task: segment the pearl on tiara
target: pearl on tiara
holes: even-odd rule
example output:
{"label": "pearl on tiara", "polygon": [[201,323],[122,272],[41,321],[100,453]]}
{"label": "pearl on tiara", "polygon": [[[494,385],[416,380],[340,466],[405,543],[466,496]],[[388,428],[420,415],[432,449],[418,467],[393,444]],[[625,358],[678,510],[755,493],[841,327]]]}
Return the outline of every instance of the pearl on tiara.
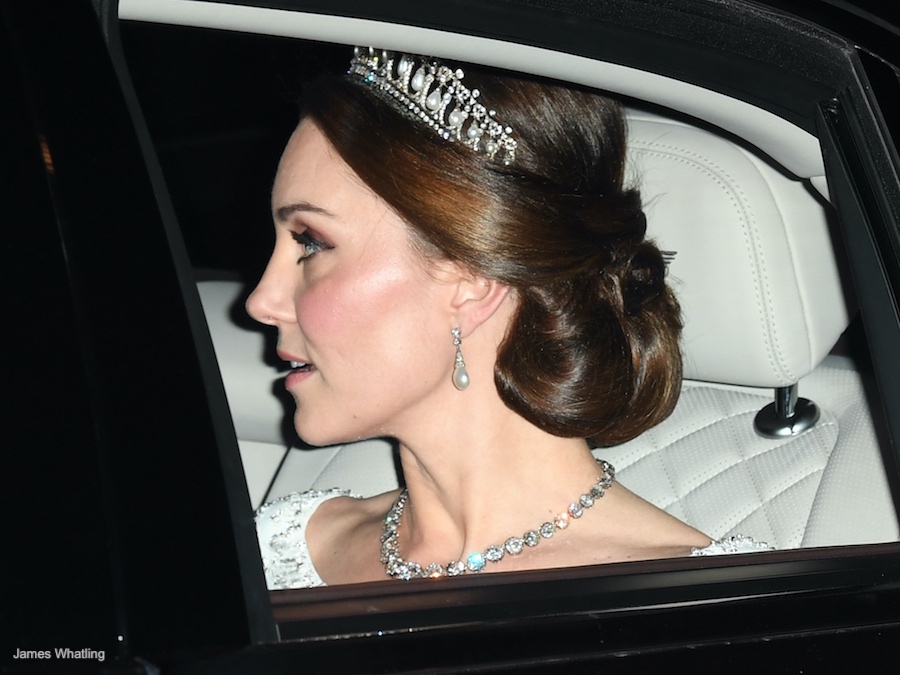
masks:
{"label": "pearl on tiara", "polygon": [[355,47],[348,74],[385,95],[400,111],[431,127],[441,138],[462,143],[473,150],[492,159],[498,155],[503,164],[508,165],[514,161],[517,143],[512,136],[513,130],[495,119],[496,111],[488,109],[477,100],[481,95],[478,89],[468,89],[462,82],[465,73],[460,69],[453,69],[429,57],[397,53],[366,47]]}

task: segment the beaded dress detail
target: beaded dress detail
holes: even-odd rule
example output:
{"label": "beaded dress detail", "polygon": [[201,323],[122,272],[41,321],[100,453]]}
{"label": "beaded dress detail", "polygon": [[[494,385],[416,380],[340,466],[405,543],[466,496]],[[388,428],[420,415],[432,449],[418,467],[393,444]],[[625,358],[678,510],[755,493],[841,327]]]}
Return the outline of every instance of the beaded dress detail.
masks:
{"label": "beaded dress detail", "polygon": [[313,490],[301,493],[294,493],[265,504],[259,508],[256,514],[256,526],[267,586],[270,590],[317,587],[325,585],[312,563],[306,539],[306,528],[311,517],[322,503],[336,497],[351,496],[348,490],[331,489],[327,490]]}

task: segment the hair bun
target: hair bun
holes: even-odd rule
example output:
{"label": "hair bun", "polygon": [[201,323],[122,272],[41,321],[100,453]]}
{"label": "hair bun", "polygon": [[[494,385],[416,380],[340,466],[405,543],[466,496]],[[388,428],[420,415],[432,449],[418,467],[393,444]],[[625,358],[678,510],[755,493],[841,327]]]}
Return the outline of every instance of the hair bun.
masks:
{"label": "hair bun", "polygon": [[665,263],[658,249],[651,244],[645,242],[639,245],[626,269],[622,283],[623,310],[626,315],[632,316],[640,312],[643,307],[661,295],[665,288]]}
{"label": "hair bun", "polygon": [[[629,190],[621,194],[588,196],[574,195],[565,200],[569,211],[575,221],[581,225],[586,233],[587,244],[621,250],[627,250],[641,242],[646,234],[646,221],[639,192],[635,190]],[[620,259],[626,256],[618,255]]]}

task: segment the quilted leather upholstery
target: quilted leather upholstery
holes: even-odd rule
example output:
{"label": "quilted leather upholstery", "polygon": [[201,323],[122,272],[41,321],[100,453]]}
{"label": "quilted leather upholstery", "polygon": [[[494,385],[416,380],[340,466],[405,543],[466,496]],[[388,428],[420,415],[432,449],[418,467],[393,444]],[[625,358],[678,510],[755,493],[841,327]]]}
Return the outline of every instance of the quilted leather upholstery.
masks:
{"label": "quilted leather upholstery", "polygon": [[835,447],[838,435],[837,420],[827,412],[813,429],[796,439],[784,440],[763,439],[753,432],[753,416],[770,400],[768,395],[688,385],[684,390],[677,415],[632,442],[596,453],[612,462],[619,470],[620,481],[665,510],[716,538],[729,534],[748,533],[779,548],[799,546],[802,542],[806,521],[796,515],[810,513],[822,475]]}
{"label": "quilted leather upholstery", "polygon": [[618,467],[620,481],[665,510],[716,538],[737,533],[748,533],[779,548],[895,540],[898,536],[897,523],[858,374],[846,359],[831,357],[800,385],[823,407],[822,418],[812,430],[796,438],[772,440],[755,435],[751,426],[756,412],[771,399],[768,390],[718,387],[687,382],[677,409],[669,419],[627,444],[595,451]]}

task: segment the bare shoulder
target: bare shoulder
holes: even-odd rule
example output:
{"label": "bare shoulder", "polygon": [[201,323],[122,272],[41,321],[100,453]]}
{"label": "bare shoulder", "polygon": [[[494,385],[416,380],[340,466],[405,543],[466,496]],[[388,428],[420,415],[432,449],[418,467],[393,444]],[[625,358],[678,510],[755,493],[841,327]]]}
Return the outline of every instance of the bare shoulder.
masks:
{"label": "bare shoulder", "polygon": [[307,541],[313,564],[321,577],[328,585],[358,581],[378,580],[384,577],[383,568],[380,564],[380,533],[384,517],[399,494],[398,490],[368,498],[338,497],[323,503],[310,520],[307,531]]}
{"label": "bare shoulder", "polygon": [[603,516],[607,553],[611,558],[619,560],[633,560],[688,556],[692,548],[708,546],[711,540],[707,535],[669,514],[617,483],[607,494],[608,500]]}
{"label": "bare shoulder", "polygon": [[698,530],[670,515],[617,483],[607,490],[605,496],[562,532],[544,541],[527,556],[506,556],[502,562],[502,569],[508,571],[548,568],[558,568],[690,556],[693,548],[703,548],[710,544],[710,538]]}
{"label": "bare shoulder", "polygon": [[331,531],[356,527],[373,519],[381,519],[389,509],[399,494],[399,489],[367,498],[361,498],[349,496],[342,496],[331,499],[323,503],[311,518],[309,531],[311,536],[325,534],[319,529]]}

